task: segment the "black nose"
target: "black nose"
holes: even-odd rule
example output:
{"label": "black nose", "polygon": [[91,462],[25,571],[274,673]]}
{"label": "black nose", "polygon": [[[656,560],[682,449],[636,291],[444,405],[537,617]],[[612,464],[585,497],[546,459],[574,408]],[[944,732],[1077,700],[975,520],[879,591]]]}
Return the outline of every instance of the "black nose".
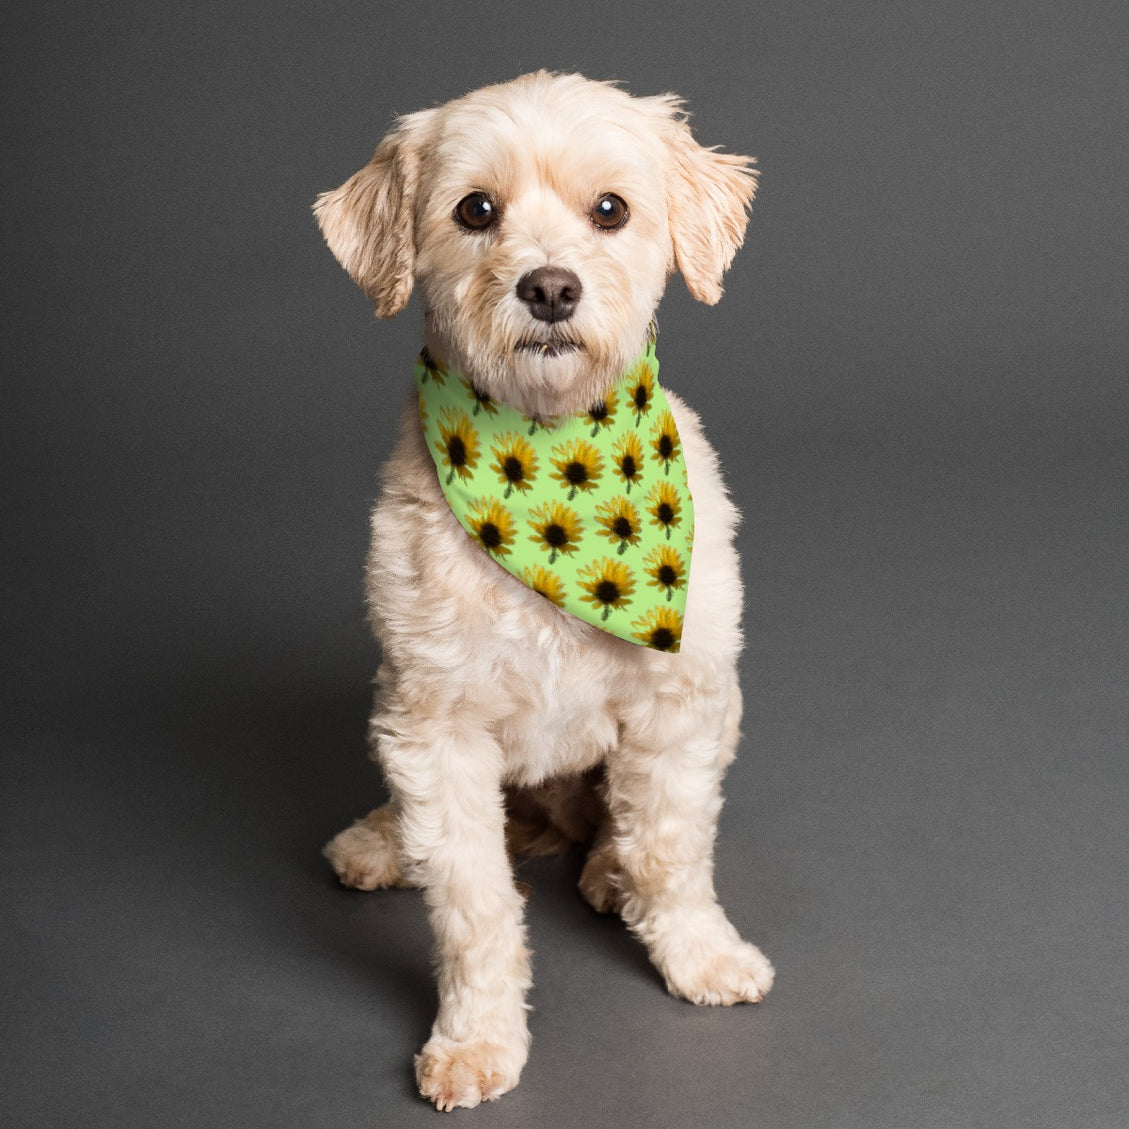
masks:
{"label": "black nose", "polygon": [[574,312],[582,292],[581,282],[575,273],[564,268],[547,266],[527,272],[517,283],[516,294],[528,307],[534,318],[550,323],[567,320]]}

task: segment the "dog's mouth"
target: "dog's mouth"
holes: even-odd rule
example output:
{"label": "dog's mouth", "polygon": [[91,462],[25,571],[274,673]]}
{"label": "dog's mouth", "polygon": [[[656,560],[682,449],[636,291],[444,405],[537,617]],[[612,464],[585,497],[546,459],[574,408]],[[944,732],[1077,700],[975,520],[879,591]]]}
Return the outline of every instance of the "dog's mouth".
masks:
{"label": "dog's mouth", "polygon": [[528,354],[550,358],[584,351],[585,347],[581,341],[564,338],[553,338],[546,340],[527,338],[519,341],[515,347],[515,353]]}

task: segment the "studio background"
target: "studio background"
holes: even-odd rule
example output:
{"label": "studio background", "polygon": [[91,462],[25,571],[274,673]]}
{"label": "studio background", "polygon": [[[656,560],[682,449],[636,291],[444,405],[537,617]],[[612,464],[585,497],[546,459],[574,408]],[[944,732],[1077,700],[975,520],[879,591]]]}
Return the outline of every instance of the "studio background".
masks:
{"label": "studio background", "polygon": [[394,116],[539,67],[623,80],[632,93],[686,96],[700,142],[759,157],[763,185],[720,306],[696,306],[675,277],[660,312],[663,380],[699,409],[745,518],[740,537],[747,589],[744,740],[729,778],[716,860],[719,892],[735,923],[777,963],[778,985],[763,1006],[711,1012],[671,1000],[623,925],[594,916],[575,893],[578,858],[525,866],[535,975],[532,1055],[518,1091],[463,1118],[484,1126],[1112,1128],[1126,1123],[1129,1026],[1127,490],[1129,9],[1120,1],[576,4],[555,7],[497,4],[36,4],[3,15],[3,614],[2,1122],[8,1126],[411,1126],[438,1117],[415,1095],[409,1066],[435,1010],[425,914],[416,892],[358,894],[337,888],[319,846],[381,795],[363,738],[377,651],[362,622],[366,517],[394,431],[386,397],[406,384],[419,341],[418,308],[381,324],[322,244],[308,206],[365,162]]}

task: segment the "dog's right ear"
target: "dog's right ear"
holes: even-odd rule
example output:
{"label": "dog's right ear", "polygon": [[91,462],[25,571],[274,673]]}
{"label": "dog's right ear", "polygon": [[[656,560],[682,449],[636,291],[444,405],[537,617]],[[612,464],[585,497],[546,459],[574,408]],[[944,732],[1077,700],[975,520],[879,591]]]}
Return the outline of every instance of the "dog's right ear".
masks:
{"label": "dog's right ear", "polygon": [[421,132],[429,110],[400,118],[395,129],[381,142],[369,163],[338,188],[319,195],[312,209],[328,246],[343,267],[374,304],[377,317],[390,318],[406,307],[413,287],[415,254],[413,211],[418,179]]}

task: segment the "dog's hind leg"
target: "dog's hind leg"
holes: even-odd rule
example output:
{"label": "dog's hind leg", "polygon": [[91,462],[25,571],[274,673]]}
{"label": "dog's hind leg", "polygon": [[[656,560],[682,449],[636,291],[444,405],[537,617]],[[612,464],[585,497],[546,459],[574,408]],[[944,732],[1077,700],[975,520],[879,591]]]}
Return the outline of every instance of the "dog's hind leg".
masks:
{"label": "dog's hind leg", "polygon": [[609,816],[600,827],[590,849],[578,883],[580,893],[593,909],[600,913],[619,913],[623,905],[621,866],[615,845],[612,821]]}
{"label": "dog's hind leg", "polygon": [[403,873],[397,810],[391,802],[374,810],[334,837],[322,850],[343,885],[366,891],[382,888],[411,886]]}
{"label": "dog's hind leg", "polygon": [[759,1001],[773,984],[773,968],[757,947],[742,940],[718,904],[713,885],[713,847],[721,801],[720,781],[736,744],[740,712],[740,695],[735,679],[718,689],[697,682],[648,703],[624,721],[620,746],[607,758],[607,796],[614,827],[614,850],[622,869],[622,916],[645,943],[670,992],[700,1004],[728,1004]]}

